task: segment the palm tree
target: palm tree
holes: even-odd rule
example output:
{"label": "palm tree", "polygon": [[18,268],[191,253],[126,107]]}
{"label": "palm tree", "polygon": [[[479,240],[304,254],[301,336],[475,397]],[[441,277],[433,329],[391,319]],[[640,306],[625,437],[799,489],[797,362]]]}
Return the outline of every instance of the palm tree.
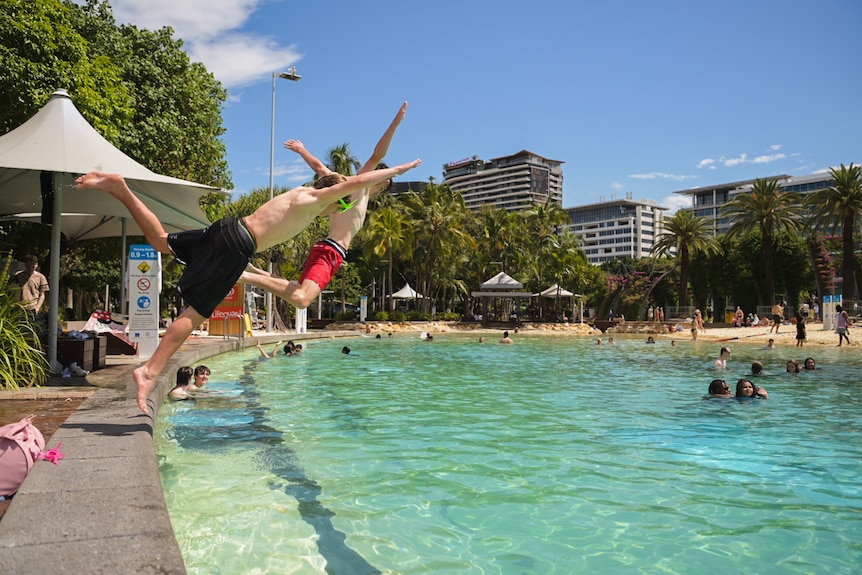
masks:
{"label": "palm tree", "polygon": [[558,204],[547,201],[543,203],[534,204],[532,208],[519,214],[526,228],[526,233],[522,236],[523,248],[520,253],[522,255],[524,267],[530,270],[530,274],[536,282],[536,289],[543,289],[547,279],[541,265],[547,262],[553,253],[560,249],[560,237],[557,231],[559,226],[571,222],[567,212]]}
{"label": "palm tree", "polygon": [[852,164],[830,169],[833,185],[829,188],[811,193],[806,200],[806,205],[812,209],[811,227],[815,232],[824,229],[837,233],[839,229],[843,237],[843,291],[847,299],[856,299],[856,286],[854,276],[854,232],[862,220],[862,166]]}
{"label": "palm tree", "polygon": [[689,305],[688,290],[689,269],[692,256],[698,253],[711,254],[718,254],[722,253],[721,247],[711,232],[710,224],[704,219],[698,217],[690,210],[679,210],[674,215],[663,222],[664,231],[657,236],[653,249],[655,257],[671,256],[675,248],[676,257],[680,270],[679,295],[679,305],[685,307]]}
{"label": "palm tree", "polygon": [[801,229],[801,201],[798,194],[782,191],[779,187],[779,180],[775,179],[770,180],[756,179],[749,193],[741,193],[728,202],[722,210],[722,215],[730,219],[733,223],[727,232],[730,237],[741,236],[756,230],[761,232],[763,248],[763,269],[765,276],[765,289],[766,305],[775,304],[775,280],[774,259],[775,237],[780,232],[794,233]]}
{"label": "palm tree", "polygon": [[369,241],[365,243],[366,250],[381,258],[388,254],[389,312],[393,309],[393,289],[392,274],[396,252],[404,250],[410,246],[410,232],[408,220],[395,208],[386,206],[371,213],[365,228]]}
{"label": "palm tree", "polygon": [[351,154],[348,143],[344,143],[329,150],[327,154],[328,158],[327,167],[334,172],[349,176],[354,174],[354,171],[359,169],[362,165],[358,158]]}
{"label": "palm tree", "polygon": [[411,222],[411,228],[414,233],[414,266],[417,273],[417,289],[426,296],[421,303],[424,311],[429,311],[428,307],[431,302],[436,301],[439,289],[444,285],[453,285],[455,277],[455,264],[461,261],[463,255],[475,251],[476,241],[463,230],[468,214],[461,194],[452,190],[447,184],[429,183],[421,192],[408,194],[404,202],[407,217]]}

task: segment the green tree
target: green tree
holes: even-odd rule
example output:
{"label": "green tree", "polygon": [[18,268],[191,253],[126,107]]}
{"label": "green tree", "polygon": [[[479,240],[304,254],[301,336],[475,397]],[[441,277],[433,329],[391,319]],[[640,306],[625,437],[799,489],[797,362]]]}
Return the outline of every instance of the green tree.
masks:
{"label": "green tree", "polygon": [[[92,51],[90,41],[81,31],[88,19],[83,8],[69,1],[53,0],[0,0],[0,80],[0,134],[4,134],[22,124],[36,113],[57,89],[67,89],[73,97],[78,110],[105,138],[117,145],[121,131],[131,128],[130,122],[134,112],[134,104],[129,85],[124,82],[122,66],[106,54]],[[102,10],[102,15],[109,18],[110,12]]]}
{"label": "green tree", "polygon": [[326,163],[327,167],[334,172],[349,176],[353,175],[355,171],[359,169],[362,165],[358,158],[351,153],[348,144],[346,143],[332,148],[327,152],[328,161]]}
{"label": "green tree", "polygon": [[814,192],[807,197],[806,205],[812,212],[811,227],[816,232],[827,230],[836,236],[839,230],[842,236],[843,272],[843,294],[846,299],[857,299],[855,276],[855,255],[854,233],[862,221],[862,166],[851,163],[848,167],[841,164],[840,168],[833,168],[829,171],[832,177],[833,185],[827,189]]}
{"label": "green tree", "polygon": [[388,257],[388,265],[389,311],[394,310],[393,289],[393,270],[395,257],[400,254],[406,256],[411,246],[410,240],[412,231],[408,221],[395,207],[388,206],[379,209],[371,213],[365,226],[365,233],[368,240],[364,245],[366,250],[380,258]]}
{"label": "green tree", "polygon": [[142,164],[157,172],[222,188],[232,187],[225,157],[221,111],[227,93],[200,63],[192,63],[169,27],[153,32],[116,24],[108,2],[89,0],[82,7],[69,0],[0,0],[0,88],[0,135],[18,127],[39,110],[57,88],[68,90],[80,112],[103,137]]}
{"label": "green tree", "polygon": [[558,204],[548,201],[548,202],[536,204],[531,208],[518,214],[524,229],[519,236],[522,240],[522,244],[518,252],[523,270],[527,272],[525,276],[531,280],[530,287],[537,291],[544,289],[551,283],[558,280],[558,269],[549,274],[545,268],[553,259],[553,255],[562,248],[560,241],[561,237],[557,231],[560,226],[570,221],[567,212]]}
{"label": "green tree", "polygon": [[689,306],[688,287],[689,270],[692,256],[698,253],[710,254],[721,252],[721,247],[717,241],[712,235],[709,225],[705,219],[697,217],[691,210],[679,210],[671,217],[664,220],[663,225],[664,231],[657,236],[653,249],[655,257],[670,256],[675,249],[675,257],[680,269],[679,294],[679,306]]}
{"label": "green tree", "polygon": [[405,215],[413,235],[412,256],[417,290],[426,297],[420,303],[424,312],[428,312],[430,303],[436,300],[442,285],[452,285],[457,272],[455,264],[460,263],[464,254],[476,247],[476,241],[463,230],[463,223],[467,216],[467,211],[462,196],[444,184],[429,183],[420,193],[409,193],[404,200]]}
{"label": "green tree", "polygon": [[775,304],[775,269],[774,265],[775,235],[781,232],[795,233],[801,228],[801,201],[798,194],[785,192],[780,189],[778,180],[757,179],[749,193],[741,193],[726,204],[721,214],[733,222],[727,234],[731,236],[741,236],[756,230],[760,232],[763,240],[763,264],[766,305]]}

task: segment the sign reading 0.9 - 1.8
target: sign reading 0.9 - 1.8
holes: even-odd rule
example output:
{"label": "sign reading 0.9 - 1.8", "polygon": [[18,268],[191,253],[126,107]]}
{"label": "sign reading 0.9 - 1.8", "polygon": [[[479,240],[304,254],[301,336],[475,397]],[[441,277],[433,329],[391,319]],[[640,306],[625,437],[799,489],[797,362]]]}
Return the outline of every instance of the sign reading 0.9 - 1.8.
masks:
{"label": "sign reading 0.9 - 1.8", "polygon": [[150,357],[158,345],[159,327],[160,255],[151,245],[131,245],[129,255],[129,339],[138,342],[138,357],[143,358]]}

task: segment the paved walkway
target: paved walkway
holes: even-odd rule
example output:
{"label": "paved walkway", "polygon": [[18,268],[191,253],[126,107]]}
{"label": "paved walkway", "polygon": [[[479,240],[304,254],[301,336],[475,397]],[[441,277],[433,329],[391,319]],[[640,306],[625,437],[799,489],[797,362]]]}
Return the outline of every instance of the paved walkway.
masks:
{"label": "paved walkway", "polygon": [[[32,470],[0,521],[0,572],[19,575],[70,574],[138,575],[186,574],[182,558],[167,511],[153,445],[153,417],[140,413],[134,400],[136,390],[130,372],[140,363],[133,358],[109,356],[106,368],[90,373],[86,379],[93,388],[61,388],[68,393],[91,393],[52,436],[51,445],[61,442],[65,457],[58,466],[40,461]],[[204,358],[245,347],[287,339],[287,333],[237,340],[218,337],[192,338],[180,350],[166,367],[149,398],[156,414],[173,384],[174,374],[181,365],[198,365]],[[357,332],[317,332],[310,334],[289,334],[292,340],[354,336]],[[37,388],[2,394],[40,394],[62,397],[64,392],[54,388]]]}

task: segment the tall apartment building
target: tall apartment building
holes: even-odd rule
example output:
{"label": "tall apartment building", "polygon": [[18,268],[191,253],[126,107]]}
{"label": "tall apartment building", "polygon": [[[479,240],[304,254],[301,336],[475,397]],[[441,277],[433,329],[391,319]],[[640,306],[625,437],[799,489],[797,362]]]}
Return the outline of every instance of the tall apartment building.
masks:
{"label": "tall apartment building", "polygon": [[460,160],[444,165],[444,182],[453,190],[461,193],[468,209],[477,210],[486,205],[512,212],[528,209],[537,204],[544,204],[547,200],[562,205],[563,183],[562,162],[545,158],[524,149],[516,154],[484,161],[476,158]]}
{"label": "tall apartment building", "polygon": [[[750,192],[755,180],[743,181],[683,190],[673,193],[691,196],[692,200],[692,208],[696,216],[704,218],[710,222],[714,235],[719,235],[727,232],[733,223],[721,215],[721,208],[738,194]],[[780,175],[760,178],[766,180],[778,180],[780,189],[784,191],[804,194],[833,186],[831,176],[827,171],[803,176]]]}
{"label": "tall apartment building", "polygon": [[629,192],[624,199],[614,199],[610,201],[569,208],[565,208],[571,220],[571,225],[565,226],[581,239],[583,249],[590,263],[598,265],[604,262],[625,257],[640,258],[651,257],[653,245],[657,236],[662,230],[665,209],[652,200],[633,200]]}

